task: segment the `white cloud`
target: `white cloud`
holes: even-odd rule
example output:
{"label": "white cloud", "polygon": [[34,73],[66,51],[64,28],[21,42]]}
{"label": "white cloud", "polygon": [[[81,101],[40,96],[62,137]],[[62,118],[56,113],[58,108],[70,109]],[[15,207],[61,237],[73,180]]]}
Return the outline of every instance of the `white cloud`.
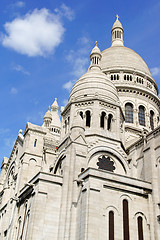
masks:
{"label": "white cloud", "polygon": [[63,87],[65,89],[69,91],[71,90],[73,85],[74,85],[75,81],[73,80],[74,81],[69,81],[64,84]]}
{"label": "white cloud", "polygon": [[31,74],[22,67],[23,66],[16,64],[18,65],[14,64],[12,65],[12,69],[16,71],[21,72],[26,75],[30,75]]}
{"label": "white cloud", "polygon": [[57,13],[61,16],[63,16],[67,18],[67,19],[71,21],[75,18],[75,14],[73,10],[69,7],[67,6],[63,3],[60,7],[61,8],[56,8],[55,11]]}
{"label": "white cloud", "polygon": [[152,76],[158,76],[160,73],[160,67],[153,67],[155,68],[151,68],[151,72]]}
{"label": "white cloud", "polygon": [[70,51],[66,56],[66,60],[72,65],[72,70],[70,74],[75,77],[73,78],[75,79],[70,80],[63,85],[63,88],[68,89],[66,90],[70,91],[72,87],[78,78],[80,77],[86,72],[89,65],[89,55],[90,47],[89,40],[87,37],[83,36],[83,37],[78,39],[77,42],[78,46],[78,50],[77,51],[71,50]]}
{"label": "white cloud", "polygon": [[65,107],[68,103],[68,99],[64,99],[63,102],[63,104]]}
{"label": "white cloud", "polygon": [[9,132],[10,132],[10,129],[6,128],[0,128],[0,135],[3,135],[4,133],[4,135]]}
{"label": "white cloud", "polygon": [[27,55],[31,57],[36,56],[46,56],[53,53],[55,49],[62,41],[65,30],[62,23],[60,16],[52,13],[48,9],[44,8],[40,10],[36,9],[32,12],[25,15],[26,16],[16,18],[11,22],[7,22],[4,26],[6,34],[2,34],[1,41],[3,46],[13,49],[19,53]]}
{"label": "white cloud", "polygon": [[10,91],[10,93],[16,95],[18,92],[18,90],[14,87],[12,87]]}
{"label": "white cloud", "polygon": [[21,8],[25,6],[25,2],[21,1],[18,1],[13,4],[16,8],[17,7]]}

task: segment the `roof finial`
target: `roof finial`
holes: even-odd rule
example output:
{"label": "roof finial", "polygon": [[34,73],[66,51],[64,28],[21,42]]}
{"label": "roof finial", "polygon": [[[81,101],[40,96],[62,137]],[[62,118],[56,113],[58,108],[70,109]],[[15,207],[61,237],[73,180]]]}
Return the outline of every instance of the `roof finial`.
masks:
{"label": "roof finial", "polygon": [[117,13],[116,17],[118,21],[119,19],[119,17]]}
{"label": "roof finial", "polygon": [[99,45],[98,44],[97,40],[95,43],[95,46]]}

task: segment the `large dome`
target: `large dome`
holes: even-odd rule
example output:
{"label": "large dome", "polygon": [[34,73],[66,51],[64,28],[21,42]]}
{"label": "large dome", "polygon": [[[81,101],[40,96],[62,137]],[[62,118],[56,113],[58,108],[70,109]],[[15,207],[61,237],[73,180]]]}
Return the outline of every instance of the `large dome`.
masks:
{"label": "large dome", "polygon": [[141,56],[131,49],[123,46],[111,46],[111,47],[107,49],[102,52],[101,67],[102,71],[106,71],[114,69],[130,70],[135,71],[139,71],[148,75],[151,76],[150,70],[145,62],[141,57]]}

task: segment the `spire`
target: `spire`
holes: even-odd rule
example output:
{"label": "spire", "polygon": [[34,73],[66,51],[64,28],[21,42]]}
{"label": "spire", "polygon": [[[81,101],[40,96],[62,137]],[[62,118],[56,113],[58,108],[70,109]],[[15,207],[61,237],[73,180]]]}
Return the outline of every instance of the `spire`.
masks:
{"label": "spire", "polygon": [[57,102],[57,98],[55,98],[55,100],[52,105],[51,107],[51,111],[58,111],[59,107]]}
{"label": "spire", "polygon": [[91,64],[89,68],[89,69],[94,68],[98,68],[96,67],[100,68],[100,65],[99,65],[101,58],[102,57],[101,52],[97,45],[98,45],[97,40],[95,43],[95,46],[92,50],[90,56]]}
{"label": "spire", "polygon": [[44,119],[43,117],[44,122],[44,126],[48,128],[49,128],[52,120],[52,115],[50,111],[50,105],[48,109],[48,110],[45,114]]}
{"label": "spire", "polygon": [[123,37],[123,32],[124,32],[121,22],[119,21],[119,17],[120,16],[116,15],[116,20],[113,25],[111,33],[112,33],[112,42],[111,46],[124,46]]}

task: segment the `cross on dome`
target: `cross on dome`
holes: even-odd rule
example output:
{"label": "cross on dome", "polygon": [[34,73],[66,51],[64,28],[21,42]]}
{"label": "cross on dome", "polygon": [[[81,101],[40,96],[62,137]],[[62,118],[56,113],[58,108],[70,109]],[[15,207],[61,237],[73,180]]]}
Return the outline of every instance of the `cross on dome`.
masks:
{"label": "cross on dome", "polygon": [[117,13],[116,17],[118,21],[119,19],[119,17]]}
{"label": "cross on dome", "polygon": [[98,44],[97,40],[95,43],[95,46],[99,45]]}

